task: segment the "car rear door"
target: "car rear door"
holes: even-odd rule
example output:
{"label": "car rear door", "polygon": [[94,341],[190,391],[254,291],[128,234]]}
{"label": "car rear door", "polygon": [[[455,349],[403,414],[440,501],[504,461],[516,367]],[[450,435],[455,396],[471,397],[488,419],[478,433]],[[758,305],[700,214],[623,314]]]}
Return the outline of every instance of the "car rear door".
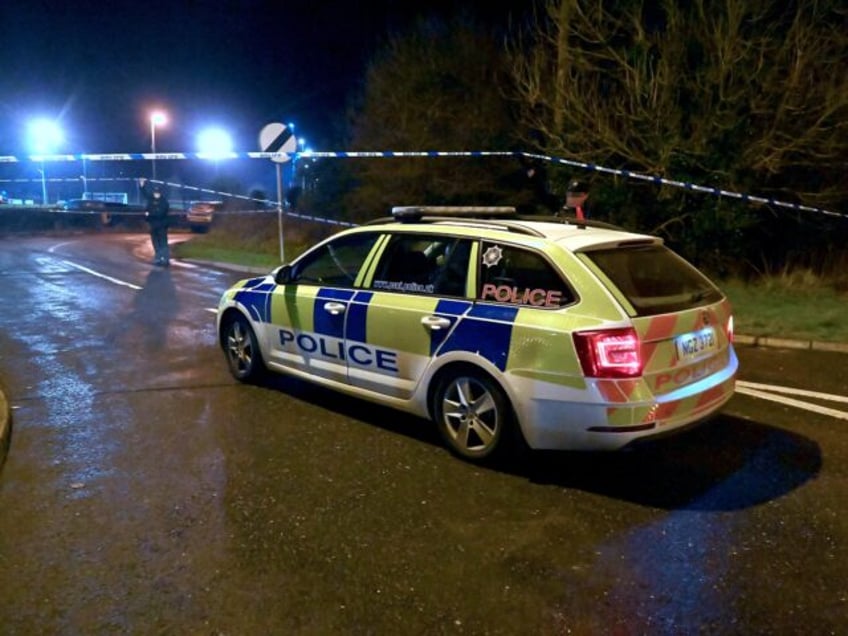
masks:
{"label": "car rear door", "polygon": [[348,380],[351,385],[399,398],[408,398],[415,390],[433,356],[472,305],[467,298],[468,266],[473,240],[428,234],[398,233],[389,238],[366,278],[366,290],[357,292],[351,300],[345,334],[348,366]]}

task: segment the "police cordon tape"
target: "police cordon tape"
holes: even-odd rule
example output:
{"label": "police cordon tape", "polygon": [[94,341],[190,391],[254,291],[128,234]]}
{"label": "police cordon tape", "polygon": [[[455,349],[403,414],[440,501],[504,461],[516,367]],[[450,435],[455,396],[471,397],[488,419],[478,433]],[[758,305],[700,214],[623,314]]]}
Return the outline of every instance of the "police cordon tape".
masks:
{"label": "police cordon tape", "polygon": [[[279,212],[276,201],[193,186],[181,183],[149,179],[153,183],[157,183],[178,190],[189,191],[242,200],[260,205],[263,207],[218,211],[222,215],[250,215],[275,214]],[[78,215],[99,215],[106,213],[112,216],[139,216],[145,213],[143,207],[129,205],[122,209],[125,204],[117,205],[113,204],[106,209],[93,209],[55,207],[51,209],[57,213],[64,213]],[[346,227],[357,227],[356,223],[298,213],[288,210],[283,210],[285,216],[298,219]],[[89,178],[88,182],[102,182],[137,181],[135,177],[120,177],[116,178]],[[0,179],[0,183],[20,183],[41,182],[41,179]],[[46,181],[53,183],[74,183],[79,181],[75,178],[53,178]],[[184,214],[185,210],[172,210],[170,214],[176,216]]]}
{"label": "police cordon tape", "polygon": [[440,158],[505,157],[530,159],[578,168],[583,170],[638,180],[751,203],[775,206],[797,211],[822,214],[835,217],[848,218],[847,214],[816,207],[738,192],[621,169],[617,169],[555,156],[520,151],[310,151],[298,152],[234,152],[218,154],[202,153],[133,153],[29,155],[22,157],[8,155],[0,156],[0,163],[100,161],[128,161],[183,160],[275,159],[362,158]]}
{"label": "police cordon tape", "polygon": [[[198,187],[176,182],[148,179],[153,183],[157,183],[178,190],[195,192],[233,199],[238,199],[260,205],[263,207],[231,210],[221,210],[217,214],[226,215],[258,215],[277,214],[280,210],[276,201]],[[113,205],[105,209],[90,209],[72,208],[68,209],[61,207],[52,208],[54,212],[78,215],[101,215],[106,213],[112,216],[142,216],[145,212],[143,207],[129,205],[122,209],[125,204],[119,205]],[[286,217],[344,227],[357,227],[357,223],[299,213],[283,208],[283,213]],[[137,181],[135,177],[120,177],[116,178],[89,178],[88,182],[98,182]],[[40,182],[40,179],[0,179],[0,183],[19,183]],[[77,178],[53,178],[46,181],[54,183],[65,183],[78,182]],[[175,217],[184,214],[186,210],[173,210],[169,213]]]}

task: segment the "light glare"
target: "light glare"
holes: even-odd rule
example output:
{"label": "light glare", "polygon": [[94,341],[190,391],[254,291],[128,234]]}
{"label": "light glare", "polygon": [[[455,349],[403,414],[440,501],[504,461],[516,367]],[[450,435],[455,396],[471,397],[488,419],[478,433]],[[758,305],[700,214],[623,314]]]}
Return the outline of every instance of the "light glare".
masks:
{"label": "light glare", "polygon": [[199,157],[210,159],[220,159],[230,157],[232,153],[233,146],[231,137],[225,130],[218,128],[212,128],[202,131],[198,136],[197,142]]}
{"label": "light glare", "polygon": [[56,148],[64,141],[64,135],[61,129],[56,122],[43,118],[30,121],[29,128],[30,144],[35,153],[42,154],[48,154],[54,152]]}

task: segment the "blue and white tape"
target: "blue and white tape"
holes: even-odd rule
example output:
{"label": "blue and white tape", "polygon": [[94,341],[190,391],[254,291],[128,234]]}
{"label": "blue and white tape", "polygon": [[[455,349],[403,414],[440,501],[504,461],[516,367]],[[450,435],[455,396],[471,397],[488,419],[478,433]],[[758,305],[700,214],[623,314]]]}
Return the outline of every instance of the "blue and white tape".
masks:
{"label": "blue and white tape", "polygon": [[206,153],[122,153],[100,154],[63,154],[16,156],[0,156],[0,163],[99,161],[205,160],[263,159],[374,158],[453,158],[508,157],[532,159],[625,178],[639,180],[719,197],[729,198],[751,203],[774,206],[802,212],[817,213],[835,217],[848,218],[847,214],[816,207],[712,187],[626,170],[616,169],[554,156],[520,151],[351,151],[338,152],[307,151],[303,152],[234,152],[214,155]]}

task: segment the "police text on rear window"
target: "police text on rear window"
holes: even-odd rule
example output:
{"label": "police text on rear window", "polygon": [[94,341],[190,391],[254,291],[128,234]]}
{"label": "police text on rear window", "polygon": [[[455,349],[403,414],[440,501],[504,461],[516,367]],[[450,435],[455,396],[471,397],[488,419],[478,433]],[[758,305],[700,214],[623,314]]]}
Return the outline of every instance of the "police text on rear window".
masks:
{"label": "police text on rear window", "polygon": [[485,301],[544,308],[558,308],[572,303],[575,299],[574,294],[558,273],[542,255],[532,250],[493,242],[482,242],[478,282],[478,299]]}

